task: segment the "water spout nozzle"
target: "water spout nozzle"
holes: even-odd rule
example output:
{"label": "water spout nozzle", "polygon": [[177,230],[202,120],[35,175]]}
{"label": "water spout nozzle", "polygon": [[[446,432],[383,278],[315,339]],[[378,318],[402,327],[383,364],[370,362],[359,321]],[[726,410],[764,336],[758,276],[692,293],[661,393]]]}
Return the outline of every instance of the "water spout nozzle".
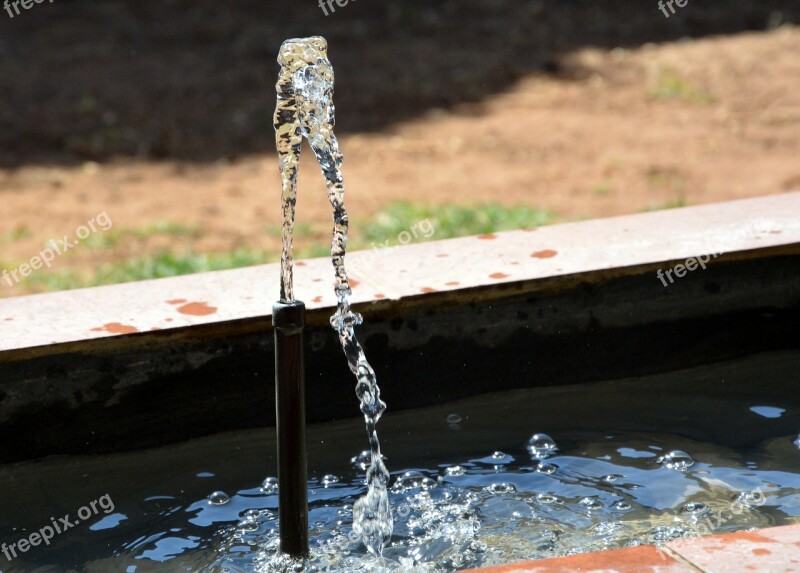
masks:
{"label": "water spout nozzle", "polygon": [[279,510],[280,546],[282,552],[294,558],[302,559],[309,555],[307,472],[307,461],[305,424],[304,338],[305,306],[302,301],[282,301],[273,304],[272,320],[274,329],[275,349],[276,407],[277,444],[278,448]]}

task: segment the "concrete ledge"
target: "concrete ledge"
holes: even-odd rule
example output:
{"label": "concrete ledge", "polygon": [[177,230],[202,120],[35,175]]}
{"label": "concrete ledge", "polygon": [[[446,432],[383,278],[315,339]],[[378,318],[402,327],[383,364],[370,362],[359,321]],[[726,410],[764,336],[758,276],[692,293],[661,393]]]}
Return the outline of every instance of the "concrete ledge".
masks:
{"label": "concrete ledge", "polygon": [[[348,256],[354,280],[354,301],[367,320],[358,331],[393,411],[430,405],[497,390],[616,379],[669,371],[756,353],[800,348],[800,193],[789,193],[772,197],[428,243]],[[274,422],[273,355],[270,310],[279,290],[277,264],[229,271],[0,300],[0,462],[64,453],[97,453],[149,447],[224,431],[268,426]],[[307,353],[308,419],[310,423],[358,415],[348,390],[353,382],[328,321],[334,301],[329,260],[301,261],[296,270],[297,294],[308,303]],[[655,274],[691,257],[722,251],[722,255],[665,287]]]}
{"label": "concrete ledge", "polygon": [[[527,283],[532,291],[545,279],[556,284],[575,284],[575,277],[594,282],[650,268],[654,285],[664,288],[654,273],[696,256],[722,253],[714,262],[763,256],[763,251],[791,254],[800,253],[800,192],[754,199],[551,226],[541,228],[349,253],[347,263],[353,280],[354,304],[406,300],[433,293],[462,294],[466,291]],[[0,322],[3,334],[0,343],[0,362],[12,360],[21,353],[28,356],[58,353],[57,345],[139,333],[173,331],[188,327],[268,318],[279,290],[279,264],[246,268],[95,288],[0,299]],[[333,273],[329,259],[297,261],[295,291],[310,311],[334,307]]]}

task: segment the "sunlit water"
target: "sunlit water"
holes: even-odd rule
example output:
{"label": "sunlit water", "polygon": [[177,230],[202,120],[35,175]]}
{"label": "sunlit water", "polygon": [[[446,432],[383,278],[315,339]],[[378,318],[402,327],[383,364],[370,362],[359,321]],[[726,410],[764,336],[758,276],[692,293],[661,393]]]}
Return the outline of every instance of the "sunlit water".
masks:
{"label": "sunlit water", "polygon": [[[800,449],[795,443],[800,422],[800,402],[793,391],[800,356],[783,354],[644,379],[496,393],[417,410],[396,411],[383,422],[383,434],[394,468],[388,490],[394,531],[382,559],[370,554],[353,530],[353,506],[367,491],[363,475],[370,462],[369,451],[361,452],[364,423],[357,419],[309,426],[311,561],[307,569],[319,571],[447,571],[648,543],[661,543],[714,533],[800,522]],[[259,572],[275,570],[278,544],[278,483],[274,476],[274,431],[255,430],[205,438],[156,450],[126,454],[44,460],[0,468],[0,487],[11,494],[0,509],[0,541],[11,543],[105,493],[115,502],[115,509],[56,537],[49,547],[36,547],[7,564],[0,555],[0,572],[42,573]]]}
{"label": "sunlit water", "polygon": [[350,305],[351,289],[345,266],[349,222],[344,202],[343,160],[334,131],[335,109],[333,101],[334,81],[333,68],[327,56],[327,43],[323,37],[288,39],[281,45],[278,61],[281,67],[276,87],[277,99],[274,121],[282,182],[282,251],[281,300],[294,300],[292,273],[292,237],[297,196],[297,176],[302,139],[306,138],[315,155],[324,176],[329,200],[333,209],[333,227],[331,254],[336,283],[337,311],[331,318],[331,325],[337,332],[350,369],[356,378],[356,391],[366,426],[370,449],[369,463],[365,466],[368,491],[354,503],[352,529],[356,538],[360,539],[373,554],[380,555],[392,532],[393,525],[387,492],[389,473],[383,461],[376,425],[387,407],[381,398],[375,374],[355,334],[354,328],[363,321],[361,315],[353,311]]}
{"label": "sunlit water", "polygon": [[[449,571],[521,560],[568,555],[590,551],[687,539],[703,535],[792,522],[800,513],[800,474],[758,470],[755,462],[739,468],[737,459],[722,460],[710,444],[695,445],[703,451],[695,458],[686,452],[669,450],[670,442],[664,438],[646,442],[629,435],[604,435],[562,454],[532,452],[523,435],[517,448],[491,452],[475,452],[456,463],[394,473],[389,495],[393,509],[394,535],[381,560],[366,554],[351,534],[353,504],[364,488],[356,472],[312,482],[312,556],[309,571]],[[228,529],[221,557],[213,564],[212,571],[248,572],[261,570],[278,547],[275,499],[263,499],[262,507]],[[256,493],[243,491],[241,497]]]}

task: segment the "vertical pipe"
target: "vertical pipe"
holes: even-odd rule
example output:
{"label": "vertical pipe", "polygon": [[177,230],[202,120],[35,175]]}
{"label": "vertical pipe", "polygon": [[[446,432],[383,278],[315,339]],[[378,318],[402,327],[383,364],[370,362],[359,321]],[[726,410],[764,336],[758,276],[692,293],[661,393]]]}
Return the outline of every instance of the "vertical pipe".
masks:
{"label": "vertical pipe", "polygon": [[276,413],[278,456],[280,548],[282,552],[294,558],[303,558],[309,555],[308,537],[307,460],[305,430],[305,409],[303,328],[305,319],[305,306],[302,301],[281,301],[274,303],[272,317],[275,341]]}

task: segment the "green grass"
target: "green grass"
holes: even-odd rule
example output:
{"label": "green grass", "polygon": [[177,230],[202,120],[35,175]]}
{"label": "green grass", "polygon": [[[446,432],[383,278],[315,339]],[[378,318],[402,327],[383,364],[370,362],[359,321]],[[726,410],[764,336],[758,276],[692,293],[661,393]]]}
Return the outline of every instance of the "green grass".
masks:
{"label": "green grass", "polygon": [[[415,226],[418,231],[415,240],[438,240],[456,237],[482,234],[499,231],[536,227],[553,222],[554,214],[549,211],[525,206],[507,207],[494,203],[471,206],[448,205],[438,206],[417,205],[409,202],[399,202],[390,205],[376,215],[374,219],[365,225],[363,235],[367,242],[372,243],[389,240],[391,244],[396,244],[399,233],[413,233]],[[421,225],[426,220],[430,222],[434,232],[422,233],[428,228]],[[425,238],[425,234],[432,235]]]}
{"label": "green grass", "polygon": [[198,226],[169,221],[157,221],[147,226],[140,228],[127,228],[120,229],[112,228],[94,233],[81,243],[94,250],[114,249],[126,240],[144,242],[155,236],[166,236],[179,239],[184,238],[198,238],[202,236],[202,229]]}
{"label": "green grass", "polygon": [[125,261],[102,265],[92,274],[83,274],[68,270],[44,270],[33,274],[25,279],[25,284],[43,290],[62,290],[168,277],[210,271],[230,269],[261,264],[277,260],[277,256],[266,252],[247,249],[239,249],[234,251],[225,253],[200,254],[189,251],[178,253],[163,251],[150,255],[132,258]]}
{"label": "green grass", "polygon": [[687,202],[684,196],[680,196],[662,204],[657,204],[649,206],[642,210],[643,212],[647,212],[679,208],[687,206]]}
{"label": "green grass", "polygon": [[8,244],[29,238],[33,235],[32,231],[27,225],[18,225],[18,226],[0,235],[0,243]]}
{"label": "green grass", "polygon": [[[390,204],[363,227],[362,240],[350,242],[350,249],[366,248],[370,243],[389,241],[392,246],[398,244],[398,235],[403,232],[411,234],[417,228],[417,236],[414,241],[433,240],[539,226],[553,222],[554,216],[551,212],[526,206],[506,207],[493,203],[471,206],[446,205],[442,206],[423,206],[405,202]],[[66,269],[43,269],[27,277],[24,284],[39,290],[62,290],[167,277],[250,266],[279,260],[281,253],[247,249],[238,249],[230,252],[203,254],[189,250],[178,252],[162,251],[100,266],[93,272],[79,272]],[[113,229],[92,235],[82,243],[97,249],[114,248],[124,239],[145,240],[150,237],[164,234],[175,237],[198,237],[202,231],[193,227],[162,221],[141,229]],[[299,223],[296,229],[298,236],[305,236],[304,246],[296,249],[295,259],[329,256],[329,237],[319,241],[313,239],[312,226]],[[266,232],[279,234],[280,230],[269,227]],[[424,230],[434,230],[426,238]]]}
{"label": "green grass", "polygon": [[667,101],[676,100],[696,104],[703,104],[705,105],[713,103],[716,99],[712,94],[705,90],[695,86],[689,81],[679,75],[676,71],[669,68],[661,67],[658,71],[654,84],[648,92],[650,99],[662,101]]}
{"label": "green grass", "polygon": [[656,168],[651,168],[647,173],[647,182],[650,187],[661,189],[669,189],[677,193],[681,197],[686,187],[686,177],[676,170]]}
{"label": "green grass", "polygon": [[613,191],[613,187],[611,181],[604,181],[599,184],[593,188],[592,192],[595,196],[600,197],[605,197],[609,195]]}

